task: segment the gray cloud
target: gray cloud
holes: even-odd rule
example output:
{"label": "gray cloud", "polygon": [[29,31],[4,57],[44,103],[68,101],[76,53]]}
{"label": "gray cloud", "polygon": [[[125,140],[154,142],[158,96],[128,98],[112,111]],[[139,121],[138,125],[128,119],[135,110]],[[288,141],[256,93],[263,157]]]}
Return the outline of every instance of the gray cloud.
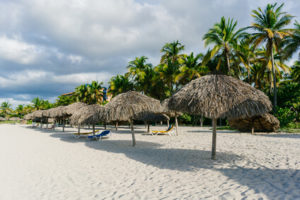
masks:
{"label": "gray cloud", "polygon": [[[97,80],[107,83],[112,76],[126,71],[127,62],[137,56],[146,55],[153,64],[157,64],[160,56],[160,48],[167,42],[178,40],[185,44],[187,52],[193,51],[198,52],[204,51],[202,37],[209,28],[223,16],[236,18],[240,27],[249,25],[252,20],[250,15],[251,11],[259,6],[263,7],[268,3],[276,1],[224,0],[189,0],[185,1],[177,0],[111,0],[107,1],[89,0],[63,0],[57,1],[35,0],[12,0],[0,2],[0,102],[9,99],[15,104],[28,101],[35,96],[51,99],[60,94],[71,91],[78,85]],[[300,6],[297,0],[281,1],[286,3],[284,10],[296,16]]]}

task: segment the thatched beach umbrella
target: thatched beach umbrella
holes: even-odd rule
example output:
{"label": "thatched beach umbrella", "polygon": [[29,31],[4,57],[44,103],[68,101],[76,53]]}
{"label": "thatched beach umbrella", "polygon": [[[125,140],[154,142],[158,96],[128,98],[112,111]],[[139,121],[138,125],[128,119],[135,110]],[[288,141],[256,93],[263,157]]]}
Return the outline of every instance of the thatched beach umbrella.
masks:
{"label": "thatched beach umbrella", "polygon": [[84,124],[92,124],[93,126],[93,134],[95,134],[95,124],[104,120],[100,117],[103,116],[102,112],[104,112],[104,107],[100,105],[96,104],[92,104],[94,105],[88,105],[81,108],[74,113],[70,119],[72,125],[73,124],[79,125]]}
{"label": "thatched beach umbrella", "polygon": [[52,128],[56,129],[55,128],[56,121],[61,120],[63,120],[63,132],[64,130],[64,112],[65,106],[57,106],[59,107],[52,108],[48,110],[47,109],[47,114],[48,118],[52,118],[55,119],[54,122],[54,127]]}
{"label": "thatched beach umbrella", "polygon": [[135,116],[134,120],[139,120],[143,121],[147,123],[147,132],[150,132],[150,124],[148,123],[153,122],[168,121],[171,119],[166,115],[161,113],[147,112],[143,112]]}
{"label": "thatched beach umbrella", "polygon": [[[63,113],[66,118],[68,118],[72,116],[76,112],[83,107],[87,106],[87,104],[80,102],[75,102],[77,103],[73,103],[67,106],[65,106],[64,110],[63,108]],[[80,125],[78,125],[78,133],[80,133]],[[64,123],[64,120],[63,121]]]}
{"label": "thatched beach umbrella", "polygon": [[18,117],[12,117],[8,119],[11,121],[20,121],[22,119]]}
{"label": "thatched beach umbrella", "polygon": [[272,105],[268,97],[262,92],[252,87],[248,84],[242,81],[226,75],[207,75],[192,81],[186,85],[171,97],[168,106],[171,110],[175,110],[193,114],[200,114],[212,119],[213,123],[212,154],[212,159],[215,159],[216,151],[216,124],[218,118],[231,118],[231,119],[243,117],[250,117],[263,114],[268,112],[272,109]]}
{"label": "thatched beach umbrella", "polygon": [[159,101],[155,99],[134,91],[128,91],[130,92],[123,93],[118,95],[112,99],[109,103],[105,105],[105,110],[104,114],[103,119],[106,119],[106,121],[130,121],[132,135],[133,147],[136,144],[135,139],[133,123],[135,116],[144,112],[149,112],[149,111],[153,112],[158,113],[161,111],[161,105]]}
{"label": "thatched beach umbrella", "polygon": [[[171,98],[169,98],[165,99],[164,101],[162,101],[161,105],[162,103],[162,113],[168,115],[170,117],[174,117],[175,119],[176,135],[178,135],[178,116],[182,115],[182,113],[175,110],[170,109],[168,106],[170,99]],[[168,122],[167,126],[168,125],[169,128],[169,121],[166,122]]]}
{"label": "thatched beach umbrella", "polygon": [[40,126],[42,129],[42,124],[44,117],[45,114],[43,110],[37,110],[33,112],[32,115],[33,120],[35,120],[39,119],[40,121]]}

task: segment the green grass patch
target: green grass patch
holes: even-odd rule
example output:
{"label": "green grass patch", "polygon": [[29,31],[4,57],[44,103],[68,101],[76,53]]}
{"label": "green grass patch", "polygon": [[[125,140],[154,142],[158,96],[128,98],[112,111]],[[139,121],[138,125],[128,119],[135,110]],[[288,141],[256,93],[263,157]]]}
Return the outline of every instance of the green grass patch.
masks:
{"label": "green grass patch", "polygon": [[220,130],[237,130],[235,129],[234,129],[229,126],[220,126],[215,129]]}

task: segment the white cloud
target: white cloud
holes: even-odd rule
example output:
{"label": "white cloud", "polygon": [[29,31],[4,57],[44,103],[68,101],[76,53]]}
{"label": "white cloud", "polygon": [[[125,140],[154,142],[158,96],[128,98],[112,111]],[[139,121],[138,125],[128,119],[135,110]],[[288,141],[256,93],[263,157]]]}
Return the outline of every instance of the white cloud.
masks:
{"label": "white cloud", "polygon": [[41,52],[36,46],[27,43],[18,38],[9,38],[5,36],[0,36],[0,57],[20,64],[24,64],[26,65],[31,64],[36,61],[36,60]]}
{"label": "white cloud", "polygon": [[17,100],[13,98],[0,98],[0,104],[3,102],[9,102],[9,105],[10,103],[13,109],[17,107],[19,105],[26,105],[31,103],[32,102],[28,101]]}

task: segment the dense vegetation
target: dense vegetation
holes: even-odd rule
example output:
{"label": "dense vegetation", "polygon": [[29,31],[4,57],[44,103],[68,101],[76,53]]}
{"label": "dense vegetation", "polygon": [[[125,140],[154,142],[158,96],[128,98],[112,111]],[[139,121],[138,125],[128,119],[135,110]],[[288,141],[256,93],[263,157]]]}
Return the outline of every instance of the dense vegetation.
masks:
{"label": "dense vegetation", "polygon": [[[185,46],[180,41],[175,41],[165,44],[161,49],[161,59],[159,64],[155,66],[151,64],[146,56],[137,57],[128,63],[127,67],[128,71],[122,75],[116,75],[110,79],[108,91],[113,96],[128,91],[133,90],[140,91],[149,96],[162,100],[169,97],[184,85],[194,79],[205,75],[214,73],[230,75],[249,83],[254,87],[263,91],[272,99],[274,107],[273,114],[277,116],[283,126],[294,126],[299,122],[300,100],[300,53],[297,60],[291,67],[286,64],[291,58],[299,52],[300,40],[300,25],[297,21],[293,22],[294,17],[283,11],[284,5],[280,5],[276,4],[268,4],[264,9],[260,8],[252,11],[253,22],[250,26],[238,29],[237,27],[238,23],[233,19],[225,19],[223,16],[220,21],[214,24],[203,37],[206,46],[209,46],[206,52],[198,53],[192,52],[188,54],[184,53]],[[75,92],[69,96],[59,96],[54,104],[38,98],[33,99],[31,105],[20,105],[13,111],[8,102],[2,102],[0,115],[21,116],[34,110],[43,109],[63,105],[67,105],[78,100],[90,104],[97,103],[104,104],[102,86],[104,84],[94,81],[90,84],[81,85],[75,88]],[[195,116],[183,115],[181,119],[184,123],[193,124],[199,120],[199,116]]]}

